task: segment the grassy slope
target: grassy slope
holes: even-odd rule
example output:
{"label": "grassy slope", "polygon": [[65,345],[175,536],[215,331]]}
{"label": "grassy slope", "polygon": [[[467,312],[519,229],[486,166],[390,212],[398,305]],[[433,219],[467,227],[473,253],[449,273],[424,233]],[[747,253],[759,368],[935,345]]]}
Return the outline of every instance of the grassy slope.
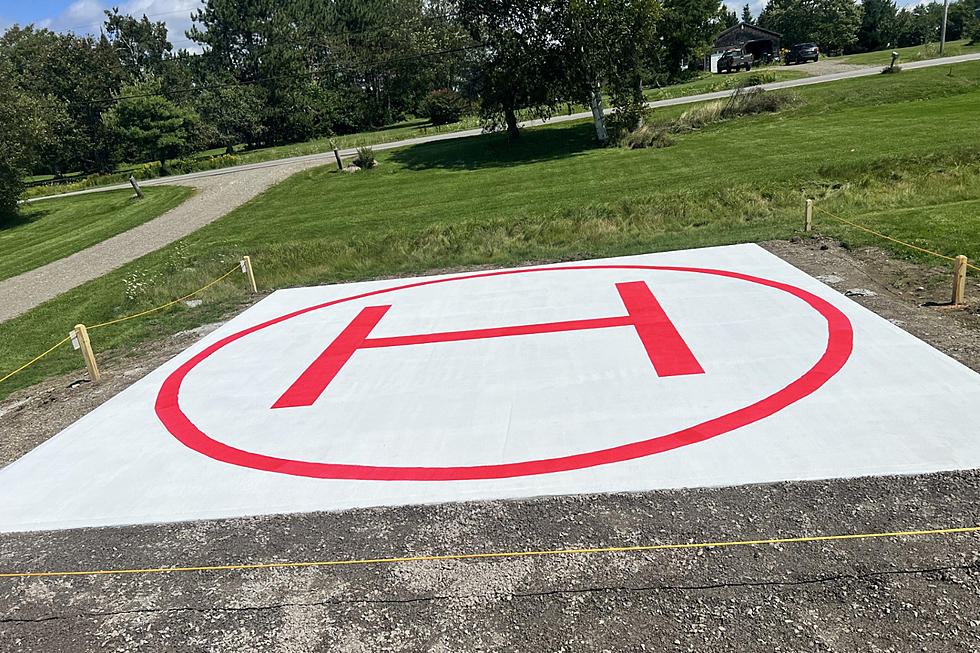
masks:
{"label": "grassy slope", "polygon": [[154,187],[145,189],[145,199],[141,201],[131,200],[131,191],[121,191],[48,200],[43,202],[26,204],[22,208],[22,220],[14,225],[0,230],[0,281],[54,261],[91,246],[152,219],[175,207],[193,194],[193,189],[182,187]]}
{"label": "grassy slope", "polygon": [[900,55],[898,63],[924,60],[937,58],[941,56],[954,56],[980,52],[980,44],[969,46],[967,39],[947,42],[943,54],[939,54],[939,43],[928,43],[924,45],[878,51],[845,56],[832,60],[850,64],[881,65],[890,64],[892,51],[898,51]]}
{"label": "grassy slope", "polygon": [[[60,338],[75,321],[92,322],[160,304],[200,286],[229,268],[241,253],[252,253],[262,287],[346,280],[472,264],[502,264],[623,254],[789,237],[799,230],[804,196],[816,196],[824,207],[944,252],[980,256],[980,216],[963,208],[978,200],[980,157],[975,109],[980,99],[980,62],[958,65],[952,78],[940,68],[824,84],[799,90],[808,102],[783,114],[743,118],[677,137],[677,145],[666,149],[630,151],[594,147],[590,123],[556,125],[528,131],[514,146],[498,135],[425,145],[383,153],[379,169],[355,175],[336,174],[329,166],[303,172],[174,246],[161,250],[0,326],[0,357],[6,370]],[[211,320],[242,296],[242,279],[236,275],[206,293],[207,302],[194,310],[182,306],[94,333],[97,349],[121,346]],[[79,367],[78,355],[67,349],[0,390],[1,396],[46,374]],[[818,227],[857,245],[874,239],[818,217]],[[137,274],[152,290],[128,300],[126,278]],[[948,227],[953,217],[964,220],[955,234]]]}

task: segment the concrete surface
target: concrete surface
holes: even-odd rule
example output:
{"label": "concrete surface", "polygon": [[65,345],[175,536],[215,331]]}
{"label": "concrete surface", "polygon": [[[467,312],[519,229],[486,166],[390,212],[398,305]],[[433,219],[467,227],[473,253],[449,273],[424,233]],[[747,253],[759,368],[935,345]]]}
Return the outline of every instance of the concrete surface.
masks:
{"label": "concrete surface", "polygon": [[[980,464],[980,442],[960,426],[980,417],[980,376],[755,245],[741,245],[470,276],[375,282],[278,291],[0,473],[0,528],[8,531],[208,518],[384,505],[703,486],[967,469]],[[678,357],[661,332],[646,349],[637,324],[471,339],[460,332],[619,317],[626,311],[615,284],[645,282],[704,372],[670,373]],[[334,342],[368,306],[390,305],[390,312],[369,328],[334,377],[305,402],[276,407],[324,351],[335,359]],[[685,270],[647,269],[641,266],[685,266],[731,270],[777,282],[773,285]],[[413,343],[416,334],[455,333],[450,342]],[[303,309],[354,296],[310,311]]]}

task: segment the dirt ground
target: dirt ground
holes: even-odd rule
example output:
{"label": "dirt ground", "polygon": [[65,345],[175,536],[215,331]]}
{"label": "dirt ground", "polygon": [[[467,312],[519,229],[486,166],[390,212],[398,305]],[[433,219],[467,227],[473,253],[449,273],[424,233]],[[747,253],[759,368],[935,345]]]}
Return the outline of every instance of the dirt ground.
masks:
{"label": "dirt ground", "polygon": [[[0,578],[0,650],[104,650],[559,651],[748,651],[980,651],[980,536],[974,533],[720,548],[252,570],[11,579]],[[339,559],[748,539],[973,526],[980,524],[980,471],[688,490],[403,507],[156,525],[0,535],[0,570],[97,569]],[[877,249],[845,250],[835,241],[819,238],[763,244],[771,251],[980,372],[980,300],[959,308],[948,308],[950,269],[898,262]],[[8,464],[200,338],[213,325],[100,360],[109,380],[98,386],[83,382],[83,374],[66,375],[0,401],[0,465]],[[980,297],[980,287],[971,276],[967,295]]]}

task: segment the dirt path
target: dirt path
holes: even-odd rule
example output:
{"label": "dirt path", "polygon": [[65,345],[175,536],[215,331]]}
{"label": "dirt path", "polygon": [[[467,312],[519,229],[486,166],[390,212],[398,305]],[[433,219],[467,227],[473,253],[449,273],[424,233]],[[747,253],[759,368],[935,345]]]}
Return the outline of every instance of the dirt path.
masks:
{"label": "dirt path", "polygon": [[67,257],[0,282],[0,322],[13,318],[69,290],[179,239],[216,220],[265,190],[299,171],[323,164],[320,160],[295,161],[286,165],[242,170],[233,175],[211,176],[182,180],[179,184],[195,188],[199,191],[184,203],[141,225]]}

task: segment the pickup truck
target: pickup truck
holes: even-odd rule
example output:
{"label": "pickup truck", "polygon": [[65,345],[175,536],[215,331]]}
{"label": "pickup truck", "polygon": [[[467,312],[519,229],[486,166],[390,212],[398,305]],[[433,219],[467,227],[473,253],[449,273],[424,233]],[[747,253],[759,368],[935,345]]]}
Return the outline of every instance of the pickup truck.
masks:
{"label": "pickup truck", "polygon": [[753,62],[753,55],[746,53],[736,49],[732,49],[725,52],[717,62],[717,72],[728,72],[737,71],[744,67],[746,71],[751,70],[751,66]]}

